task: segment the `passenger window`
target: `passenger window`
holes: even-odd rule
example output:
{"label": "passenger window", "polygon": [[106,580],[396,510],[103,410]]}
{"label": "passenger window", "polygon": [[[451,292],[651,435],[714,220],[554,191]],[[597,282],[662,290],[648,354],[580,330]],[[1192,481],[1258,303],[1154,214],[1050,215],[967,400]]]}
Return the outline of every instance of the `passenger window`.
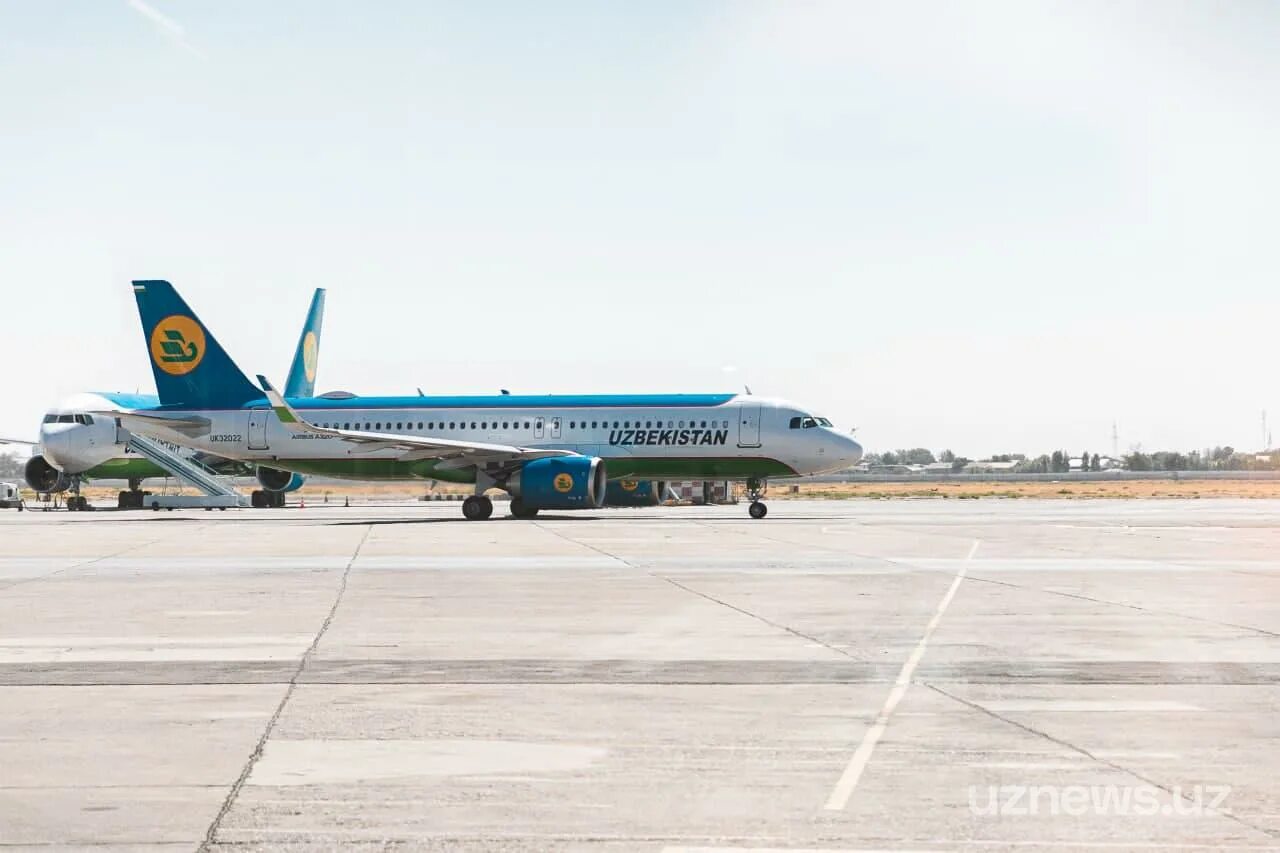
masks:
{"label": "passenger window", "polygon": [[524,429],[528,431],[531,427],[530,422],[524,422]]}
{"label": "passenger window", "polygon": [[619,422],[615,421],[614,420],[613,425],[612,425],[615,430],[619,427]]}
{"label": "passenger window", "polygon": [[594,429],[598,427],[598,422],[596,421],[592,421],[591,424],[591,428]]}
{"label": "passenger window", "polygon": [[477,422],[471,422],[470,427],[473,430],[477,428],[476,423]]}

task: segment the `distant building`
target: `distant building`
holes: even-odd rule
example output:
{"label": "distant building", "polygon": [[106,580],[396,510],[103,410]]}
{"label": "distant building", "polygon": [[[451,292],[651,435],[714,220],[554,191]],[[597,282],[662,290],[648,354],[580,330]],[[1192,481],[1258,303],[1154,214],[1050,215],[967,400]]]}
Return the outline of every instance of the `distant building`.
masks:
{"label": "distant building", "polygon": [[988,461],[976,461],[966,464],[963,470],[967,473],[1006,473],[1013,472],[1019,463],[1015,461],[1000,462]]}

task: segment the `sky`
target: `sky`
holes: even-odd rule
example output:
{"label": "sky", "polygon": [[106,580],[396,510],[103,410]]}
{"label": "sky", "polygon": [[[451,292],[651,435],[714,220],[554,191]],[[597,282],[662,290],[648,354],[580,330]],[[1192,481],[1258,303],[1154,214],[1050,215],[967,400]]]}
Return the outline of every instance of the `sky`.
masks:
{"label": "sky", "polygon": [[566,393],[742,391],[787,398],[852,429],[869,451],[922,446],[977,458],[999,452],[1110,451],[1113,421],[1122,451],[1263,445],[1262,411],[1280,421],[1275,365],[1280,279],[1280,5],[1268,2],[717,2],[377,3],[136,0],[49,4],[0,0],[0,299],[6,316],[0,436],[34,437],[43,410],[78,390],[155,390],[128,281],[170,279],[245,371],[283,380],[313,287],[329,289],[318,386],[364,393]]}

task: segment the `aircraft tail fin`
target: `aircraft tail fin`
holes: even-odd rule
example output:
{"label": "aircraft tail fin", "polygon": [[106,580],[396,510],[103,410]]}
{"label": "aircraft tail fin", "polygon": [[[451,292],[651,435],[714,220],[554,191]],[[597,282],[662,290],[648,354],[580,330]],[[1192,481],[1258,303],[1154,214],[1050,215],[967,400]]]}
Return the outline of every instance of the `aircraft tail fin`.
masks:
{"label": "aircraft tail fin", "polygon": [[320,338],[323,322],[326,291],[322,288],[316,288],[284,387],[284,397],[314,397]]}
{"label": "aircraft tail fin", "polygon": [[161,405],[179,405],[197,408],[238,408],[246,402],[262,399],[263,395],[246,377],[169,282],[160,280],[133,281],[133,286]]}

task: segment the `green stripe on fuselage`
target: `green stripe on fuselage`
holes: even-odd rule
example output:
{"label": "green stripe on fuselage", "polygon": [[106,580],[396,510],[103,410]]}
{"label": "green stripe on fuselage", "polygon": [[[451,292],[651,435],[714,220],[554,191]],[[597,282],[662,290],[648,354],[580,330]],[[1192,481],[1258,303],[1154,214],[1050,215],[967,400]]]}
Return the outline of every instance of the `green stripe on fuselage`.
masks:
{"label": "green stripe on fuselage", "polygon": [[[732,479],[793,477],[798,475],[793,469],[776,460],[765,458],[689,458],[632,457],[605,459],[608,478],[665,479]],[[270,463],[274,467],[309,475],[361,480],[401,480],[426,479],[460,483],[474,482],[474,470],[470,468],[440,468],[435,460],[400,461],[396,460],[310,459],[289,459]]]}
{"label": "green stripe on fuselage", "polygon": [[145,458],[120,457],[108,460],[84,472],[84,476],[90,480],[103,479],[136,479],[161,478],[170,476],[167,472]]}

